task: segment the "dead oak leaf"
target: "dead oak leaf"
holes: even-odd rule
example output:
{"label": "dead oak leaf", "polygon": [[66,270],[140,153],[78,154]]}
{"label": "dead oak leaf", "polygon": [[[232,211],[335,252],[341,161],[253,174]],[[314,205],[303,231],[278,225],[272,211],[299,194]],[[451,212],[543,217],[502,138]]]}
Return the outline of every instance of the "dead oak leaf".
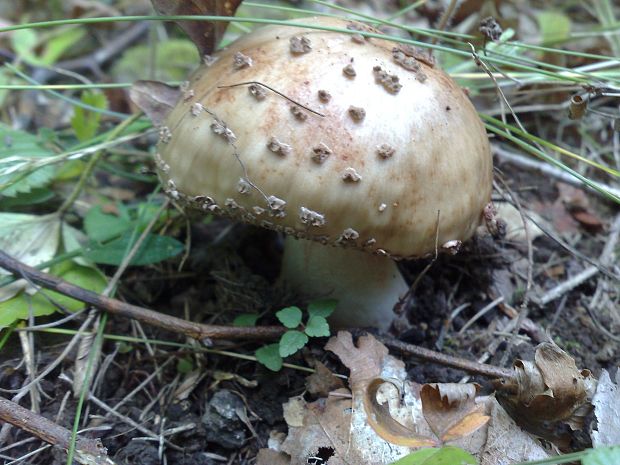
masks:
{"label": "dead oak leaf", "polygon": [[430,427],[441,442],[451,441],[469,435],[487,423],[489,417],[483,413],[483,407],[476,404],[475,400],[478,389],[476,384],[441,383],[423,384],[420,394],[424,416]]}
{"label": "dead oak leaf", "polygon": [[[158,13],[169,16],[176,15],[232,16],[234,15],[242,0],[152,0],[152,4]],[[188,35],[197,47],[201,57],[212,53],[216,48],[228,25],[228,21],[205,21],[181,20],[176,22]]]}
{"label": "dead oak leaf", "polygon": [[592,402],[594,406],[594,413],[596,420],[596,427],[591,433],[592,440],[594,447],[609,446],[620,444],[620,368],[616,373],[615,379],[616,383],[612,381],[608,372],[604,369],[600,376]]}
{"label": "dead oak leaf", "polygon": [[388,349],[376,339],[370,335],[361,336],[357,342],[357,347],[354,343],[351,333],[344,331],[339,331],[336,337],[331,338],[326,345],[325,349],[330,351],[337,355],[345,366],[350,370],[349,384],[353,392],[364,390],[366,386],[372,379],[386,375],[383,371],[386,366],[386,361],[388,360],[393,363],[395,369],[403,373],[388,375],[387,376],[401,379],[405,379],[404,363],[388,356]]}

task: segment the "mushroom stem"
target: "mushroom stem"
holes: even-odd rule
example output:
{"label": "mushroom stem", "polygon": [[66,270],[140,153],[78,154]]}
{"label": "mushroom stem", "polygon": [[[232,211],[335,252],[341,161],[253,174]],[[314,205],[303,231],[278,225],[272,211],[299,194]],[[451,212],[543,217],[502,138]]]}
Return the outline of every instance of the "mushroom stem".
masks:
{"label": "mushroom stem", "polygon": [[326,246],[314,241],[299,240],[286,236],[281,278],[295,290],[309,298],[333,298],[338,300],[337,309],[330,318],[330,324],[334,327],[376,327],[387,331],[395,316],[393,308],[408,288],[394,261],[385,257],[380,257],[356,250]]}

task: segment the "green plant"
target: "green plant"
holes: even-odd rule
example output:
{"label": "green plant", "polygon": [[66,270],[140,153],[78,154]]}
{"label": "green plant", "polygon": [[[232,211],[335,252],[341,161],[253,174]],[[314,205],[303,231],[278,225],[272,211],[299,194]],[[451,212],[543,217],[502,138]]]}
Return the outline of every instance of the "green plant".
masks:
{"label": "green plant", "polygon": [[[278,319],[288,329],[281,337],[278,343],[270,344],[259,348],[255,353],[256,359],[272,371],[279,371],[283,363],[283,358],[293,355],[307,344],[310,337],[327,337],[331,334],[327,319],[336,308],[337,301],[330,299],[313,301],[308,305],[306,322],[302,325],[303,313],[299,307],[293,306],[284,308],[276,313]],[[236,324],[252,321],[247,315],[242,315],[235,320]]]}

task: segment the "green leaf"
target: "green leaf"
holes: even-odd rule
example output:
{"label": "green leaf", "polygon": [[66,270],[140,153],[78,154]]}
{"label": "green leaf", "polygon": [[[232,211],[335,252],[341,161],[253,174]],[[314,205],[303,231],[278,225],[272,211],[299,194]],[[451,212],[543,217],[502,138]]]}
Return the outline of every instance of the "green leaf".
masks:
{"label": "green leaf", "polygon": [[[8,326],[17,320],[23,320],[29,317],[30,311],[36,317],[55,313],[57,309],[55,303],[70,311],[77,311],[85,307],[84,303],[53,291],[41,290],[31,296],[24,292],[10,299],[0,303],[0,328]],[[100,271],[92,268],[83,266],[68,261],[51,268],[50,273],[76,285],[95,292],[100,292],[106,287],[106,279]]]}
{"label": "green leaf", "polygon": [[281,357],[286,357],[292,355],[305,346],[309,340],[307,335],[299,331],[295,330],[290,330],[283,334],[280,340],[279,345],[279,353]]}
{"label": "green leaf", "polygon": [[28,192],[21,193],[13,197],[4,197],[0,196],[0,210],[5,210],[20,207],[41,204],[49,201],[56,196],[54,192],[46,188],[36,188]]}
{"label": "green leaf", "polygon": [[117,237],[133,228],[133,224],[128,220],[115,215],[104,213],[100,206],[95,206],[88,211],[84,219],[84,228],[86,233],[91,240],[98,242],[104,242]]}
{"label": "green leaf", "polygon": [[477,461],[472,455],[460,448],[452,446],[446,446],[441,448],[432,448],[420,449],[413,452],[393,463],[390,465],[476,465]]}
{"label": "green leaf", "polygon": [[35,188],[42,187],[49,183],[54,176],[55,168],[49,165],[41,167],[33,171],[28,166],[39,159],[46,158],[56,154],[49,146],[49,141],[41,134],[35,135],[19,130],[14,130],[6,125],[0,123],[0,193],[4,196],[13,197],[20,193],[27,193]]}
{"label": "green leaf", "polygon": [[[78,106],[74,106],[74,114],[70,121],[78,140],[83,142],[92,138],[96,135],[99,125],[101,117],[100,113],[82,108]],[[100,109],[105,109],[107,106],[107,100],[104,94],[97,91],[87,90],[82,93],[81,102]]]}
{"label": "green leaf", "polygon": [[176,369],[178,373],[185,374],[189,373],[194,369],[194,365],[192,360],[188,357],[184,357],[186,358],[181,358],[177,360]]}
{"label": "green leaf", "polygon": [[620,446],[614,446],[612,447],[599,447],[589,450],[586,456],[582,458],[582,465],[601,465],[620,464]]}
{"label": "green leaf", "polygon": [[11,44],[14,51],[18,57],[31,64],[42,65],[43,63],[36,55],[34,51],[38,44],[38,37],[36,31],[29,29],[22,29],[14,32],[11,36]]}
{"label": "green leaf", "polygon": [[338,301],[334,299],[322,299],[310,303],[307,310],[310,316],[320,316],[324,318],[328,317],[333,313],[336,308]]}
{"label": "green leaf", "polygon": [[62,30],[45,43],[44,49],[40,56],[39,60],[44,64],[51,65],[61,58],[65,51],[78,42],[83,38],[86,32],[85,28],[81,27],[73,27]]}
{"label": "green leaf", "polygon": [[244,327],[250,327],[255,326],[258,319],[261,315],[254,313],[244,313],[246,314],[241,314],[236,317],[233,322],[233,326]]}
{"label": "green leaf", "polygon": [[282,358],[279,353],[279,344],[271,344],[263,347],[257,350],[255,354],[257,361],[264,365],[269,369],[273,371],[279,371],[282,367],[283,362]]}
{"label": "green leaf", "polygon": [[302,320],[302,312],[299,308],[295,306],[291,306],[283,309],[277,312],[276,315],[279,320],[282,324],[288,328],[292,329],[297,328],[300,324]]}
{"label": "green leaf", "polygon": [[[0,213],[0,249],[17,259],[31,266],[36,266],[53,258],[58,250],[60,238],[60,219],[57,214],[37,215],[14,213]],[[13,296],[24,287],[24,283],[16,282],[7,286],[0,288],[0,301],[5,300]],[[0,269],[0,277],[7,273]]]}
{"label": "green leaf", "polygon": [[[189,39],[169,39],[158,43],[154,51],[155,55],[155,61],[154,74],[150,79],[162,81],[181,81],[185,79],[199,58],[196,52],[196,47]],[[153,50],[151,46],[142,44],[131,47],[125,50],[120,59],[114,60],[114,64],[111,70],[111,74],[114,82],[131,82],[144,78],[145,72],[151,65]]]}
{"label": "green leaf", "polygon": [[560,11],[546,10],[548,11],[542,11],[537,14],[537,20],[539,24],[543,44],[547,44],[564,40],[569,37],[571,29],[571,22],[570,18]]}
{"label": "green leaf", "polygon": [[330,336],[330,330],[329,325],[327,321],[323,316],[314,315],[310,317],[306,325],[305,332],[308,336],[313,337],[326,337]]}
{"label": "green leaf", "polygon": [[[157,263],[180,254],[184,249],[184,245],[180,242],[172,237],[149,234],[143,242],[140,248],[131,260],[130,265],[147,265]],[[103,245],[96,245],[85,251],[84,257],[96,263],[120,266],[125,256],[130,252],[132,246],[138,238],[138,235],[127,232],[122,236]]]}

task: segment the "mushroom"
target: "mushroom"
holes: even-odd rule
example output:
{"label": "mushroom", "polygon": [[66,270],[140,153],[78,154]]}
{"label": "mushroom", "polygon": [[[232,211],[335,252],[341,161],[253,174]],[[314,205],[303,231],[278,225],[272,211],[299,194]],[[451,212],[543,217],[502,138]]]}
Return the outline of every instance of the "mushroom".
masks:
{"label": "mushroom", "polygon": [[[291,25],[268,26],[244,36],[217,54],[217,62],[198,69],[191,77],[185,93],[163,123],[157,157],[158,171],[166,190],[179,204],[286,233],[282,278],[308,298],[334,297],[340,301],[331,321],[336,325],[388,327],[394,318],[393,307],[408,289],[394,260],[421,257],[435,252],[437,242],[441,251],[453,253],[461,242],[470,238],[481,221],[483,210],[491,198],[492,162],[486,133],[471,102],[459,86],[429,59],[420,59],[408,48],[377,37],[355,42],[345,33],[303,28]],[[303,18],[303,24],[346,29],[352,22],[334,18]],[[304,44],[303,53],[290,44]],[[343,69],[355,69],[355,73],[343,73]],[[263,98],[255,98],[258,88]]]}

